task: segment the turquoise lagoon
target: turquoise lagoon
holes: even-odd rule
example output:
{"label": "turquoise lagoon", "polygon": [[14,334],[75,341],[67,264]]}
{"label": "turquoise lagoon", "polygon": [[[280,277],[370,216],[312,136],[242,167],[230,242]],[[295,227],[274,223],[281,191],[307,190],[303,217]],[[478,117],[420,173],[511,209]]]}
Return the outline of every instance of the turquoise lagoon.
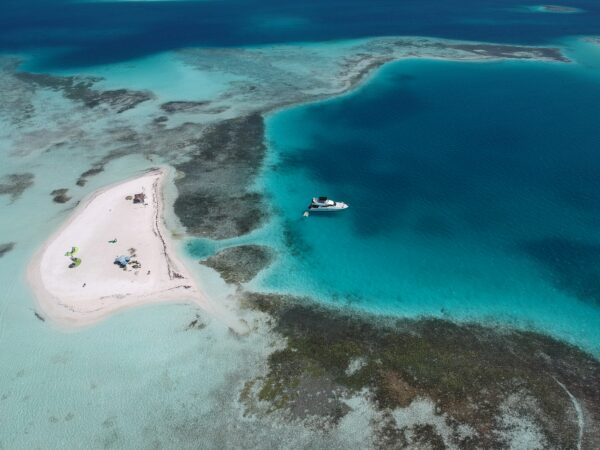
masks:
{"label": "turquoise lagoon", "polygon": [[[519,62],[459,63],[455,62],[411,60],[393,63],[383,68],[363,87],[342,97],[288,109],[268,117],[267,136],[272,152],[262,182],[278,218],[269,225],[269,243],[278,235],[279,260],[276,266],[255,283],[255,288],[310,296],[337,306],[401,316],[435,316],[463,320],[475,320],[537,329],[600,353],[600,226],[600,75],[597,66]],[[301,216],[312,195],[325,195],[348,202],[352,208],[340,214]],[[577,50],[591,60],[599,56],[596,49]]]}

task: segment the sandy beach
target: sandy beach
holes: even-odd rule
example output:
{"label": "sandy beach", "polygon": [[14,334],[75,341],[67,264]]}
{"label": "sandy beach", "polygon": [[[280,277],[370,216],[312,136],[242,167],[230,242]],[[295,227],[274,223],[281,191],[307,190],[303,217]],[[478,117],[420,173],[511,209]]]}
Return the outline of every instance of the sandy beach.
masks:
{"label": "sandy beach", "polygon": [[[182,262],[177,257],[169,238],[170,234],[164,225],[162,188],[169,174],[165,167],[151,171],[141,176],[97,191],[79,205],[71,217],[43,247],[34,257],[28,268],[28,278],[38,303],[38,310],[41,315],[61,324],[72,326],[81,326],[95,322],[118,310],[142,304],[169,301],[187,301],[196,303],[208,311],[215,312],[215,308],[203,294]],[[124,268],[115,263],[115,258],[126,256],[130,261]],[[134,203],[134,194],[142,194],[142,202]]]}

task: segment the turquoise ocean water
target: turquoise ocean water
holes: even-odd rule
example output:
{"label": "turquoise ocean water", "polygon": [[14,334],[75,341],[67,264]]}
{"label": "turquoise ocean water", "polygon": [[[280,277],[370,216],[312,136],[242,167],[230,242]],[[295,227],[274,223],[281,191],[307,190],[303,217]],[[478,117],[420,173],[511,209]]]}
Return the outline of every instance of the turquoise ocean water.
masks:
{"label": "turquoise ocean water", "polygon": [[[600,352],[600,162],[600,71],[591,66],[512,62],[495,62],[482,64],[411,60],[390,64],[359,90],[342,97],[286,110],[271,116],[268,121],[268,140],[275,154],[265,174],[265,186],[280,217],[280,264],[260,281],[263,289],[309,295],[339,306],[352,306],[380,313],[414,316],[429,315],[469,320],[473,319],[533,327]],[[337,214],[300,217],[312,195],[326,195],[351,204],[350,210]]]}
{"label": "turquoise ocean water", "polygon": [[[267,117],[269,160],[257,185],[268,197],[275,216],[263,229],[229,242],[193,241],[190,266],[210,295],[226,304],[227,290],[211,270],[196,264],[198,257],[235,243],[266,243],[276,248],[279,259],[248,288],[308,295],[330,304],[401,316],[435,315],[455,319],[473,319],[538,329],[600,353],[600,48],[562,39],[566,36],[600,34],[598,4],[589,0],[568,3],[583,10],[582,14],[535,14],[519,3],[497,0],[453,2],[397,0],[332,2],[224,1],[99,2],[62,0],[6,0],[0,13],[0,53],[29,57],[25,70],[104,76],[101,88],[151,89],[158,98],[122,114],[109,116],[85,109],[51,90],[14,91],[10,73],[0,73],[0,179],[15,173],[33,173],[33,183],[18,199],[0,195],[0,243],[15,242],[14,249],[0,258],[0,450],[87,448],[309,448],[315,438],[303,428],[244,416],[237,397],[246,380],[261,373],[266,355],[278,344],[259,330],[240,340],[223,325],[193,305],[156,305],[129,310],[83,330],[65,330],[35,317],[36,306],[25,279],[25,269],[37,249],[69,216],[73,205],[96,189],[131,176],[162,161],[135,156],[114,160],[83,188],[74,187],[78,176],[119,145],[119,130],[146,130],[160,101],[213,99],[240,76],[188,67],[178,59],[177,49],[193,46],[235,47],[309,41],[319,48],[321,41],[387,35],[416,35],[512,43],[565,44],[575,61],[569,64],[522,62],[453,63],[438,61],[404,61],[386,66],[358,89],[342,97],[276,112]],[[312,195],[326,195],[349,202],[351,208],[340,216],[300,218]],[[51,190],[68,187],[73,200],[64,206],[52,202]],[[205,326],[201,331],[185,329],[197,315]],[[32,109],[17,111],[32,95]],[[353,423],[340,432],[362,430]]]}

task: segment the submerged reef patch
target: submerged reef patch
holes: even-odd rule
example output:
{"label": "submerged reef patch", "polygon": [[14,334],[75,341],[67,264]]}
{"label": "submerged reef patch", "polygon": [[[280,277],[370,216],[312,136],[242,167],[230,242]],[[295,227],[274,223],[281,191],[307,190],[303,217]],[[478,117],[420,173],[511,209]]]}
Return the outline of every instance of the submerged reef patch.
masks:
{"label": "submerged reef patch", "polygon": [[98,165],[87,170],[82,173],[78,179],[76,183],[78,186],[83,187],[87,182],[89,177],[97,175],[102,172],[104,171],[104,165],[102,164],[103,165]]}
{"label": "submerged reef patch", "polygon": [[581,300],[600,305],[600,244],[580,241],[559,237],[523,242],[518,248],[546,269],[550,280],[555,286],[569,294],[574,295]]}
{"label": "submerged reef patch", "polygon": [[205,328],[206,327],[206,323],[202,320],[202,318],[200,314],[195,314],[194,320],[193,318],[186,327],[185,329],[186,331],[193,330],[201,330]]}
{"label": "submerged reef patch", "polygon": [[69,188],[59,188],[61,189],[56,189],[51,192],[50,195],[53,196],[53,201],[56,203],[65,203],[72,199],[71,198],[71,197],[67,195],[68,189]]}
{"label": "submerged reef patch", "polygon": [[204,101],[170,101],[160,105],[160,108],[167,113],[186,112],[192,111],[210,104],[210,102]]}
{"label": "submerged reef patch", "polygon": [[584,11],[580,8],[574,7],[561,5],[551,4],[546,4],[542,5],[531,6],[529,10],[536,12],[550,13],[561,14],[567,14],[580,13]]}
{"label": "submerged reef patch", "polygon": [[6,243],[0,244],[0,257],[2,257],[9,252],[14,249],[15,243],[13,242],[10,242]]}
{"label": "submerged reef patch", "polygon": [[263,118],[259,113],[244,117],[225,121],[211,126],[200,136],[196,139],[188,161],[174,166],[184,176],[175,180],[179,195],[174,204],[175,212],[190,234],[215,239],[224,239],[245,234],[255,229],[265,221],[267,207],[261,194],[249,190],[249,186],[261,168],[266,150],[263,137],[264,131]]}
{"label": "submerged reef patch", "polygon": [[265,246],[255,245],[244,245],[240,246],[227,248],[208,258],[200,262],[200,263],[217,271],[226,283],[236,284],[245,283],[251,280],[262,270],[270,265],[273,259],[273,254],[272,250]]}
{"label": "submerged reef patch", "polygon": [[0,91],[2,94],[2,102],[0,102],[0,117],[14,128],[21,128],[22,122],[28,120],[35,116],[36,110],[32,102],[32,90],[29,86],[15,78],[14,75],[21,61],[17,58],[4,56],[0,58]]}
{"label": "submerged reef patch", "polygon": [[561,51],[557,48],[544,47],[530,48],[513,45],[489,44],[448,44],[447,48],[463,51],[473,54],[480,55],[485,55],[489,57],[516,59],[540,59],[551,60],[561,62],[569,62],[569,59],[563,55]]}
{"label": "submerged reef patch", "polygon": [[[375,70],[388,62],[414,57],[453,60],[532,59],[561,62],[570,61],[558,48],[482,43],[411,37],[387,37],[353,41],[340,52],[337,44],[314,46],[286,45],[252,48],[191,48],[177,51],[183,62],[204,72],[225,73],[239,77],[239,81],[230,82],[227,90],[211,101],[210,109],[216,111],[228,110],[237,111],[239,115],[252,113],[258,111],[265,112],[281,107],[322,99],[347,92],[364,80]],[[337,51],[339,56],[331,58]],[[298,67],[306,68],[298,71]]]}
{"label": "submerged reef patch", "polygon": [[81,77],[77,76],[63,77],[55,76],[47,74],[40,74],[25,72],[17,72],[16,77],[21,80],[34,86],[62,92],[65,97],[71,100],[82,102],[86,107],[93,108],[102,105],[115,109],[117,113],[121,113],[130,109],[134,108],[139,104],[153,98],[152,94],[146,91],[135,91],[127,89],[107,90],[104,91],[93,88],[94,84],[103,79],[96,77]]}
{"label": "submerged reef patch", "polygon": [[0,195],[8,195],[14,203],[23,193],[27,189],[33,185],[34,175],[33,173],[16,173],[14,174],[10,174],[5,176],[0,183]]}
{"label": "submerged reef patch", "polygon": [[[346,399],[363,393],[383,416],[376,425],[377,447],[411,448],[419,444],[441,449],[450,446],[462,448],[500,448],[520,442],[533,430],[537,443],[545,448],[577,448],[580,426],[576,409],[569,392],[584,412],[583,448],[594,448],[600,445],[600,362],[575,347],[534,332],[499,329],[476,324],[459,324],[439,319],[406,320],[354,314],[320,306],[309,300],[271,294],[245,293],[242,298],[243,305],[267,313],[273,329],[287,339],[287,346],[270,354],[266,374],[248,381],[240,397],[247,414],[268,414],[276,411],[290,419],[302,419],[328,427],[335,426],[349,410]],[[520,428],[514,424],[527,424]]]}

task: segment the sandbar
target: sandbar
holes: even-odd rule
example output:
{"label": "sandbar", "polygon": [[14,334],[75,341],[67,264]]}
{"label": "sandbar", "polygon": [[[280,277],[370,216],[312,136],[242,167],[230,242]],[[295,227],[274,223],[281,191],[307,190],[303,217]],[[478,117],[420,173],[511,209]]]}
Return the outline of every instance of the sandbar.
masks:
{"label": "sandbar", "polygon": [[[54,321],[67,326],[83,326],[97,321],[118,310],[148,303],[172,301],[197,303],[206,310],[213,312],[214,306],[198,287],[195,281],[175,252],[163,219],[164,203],[162,188],[170,173],[169,168],[157,168],[132,179],[98,190],[82,202],[67,221],[44,245],[31,261],[27,271],[28,280],[37,300],[39,312]],[[114,262],[118,256],[127,256],[130,261],[124,269]],[[68,253],[74,248],[78,248],[73,256],[82,262],[76,267],[70,267],[73,261]],[[136,194],[144,194],[144,200],[135,204],[132,197]]]}

